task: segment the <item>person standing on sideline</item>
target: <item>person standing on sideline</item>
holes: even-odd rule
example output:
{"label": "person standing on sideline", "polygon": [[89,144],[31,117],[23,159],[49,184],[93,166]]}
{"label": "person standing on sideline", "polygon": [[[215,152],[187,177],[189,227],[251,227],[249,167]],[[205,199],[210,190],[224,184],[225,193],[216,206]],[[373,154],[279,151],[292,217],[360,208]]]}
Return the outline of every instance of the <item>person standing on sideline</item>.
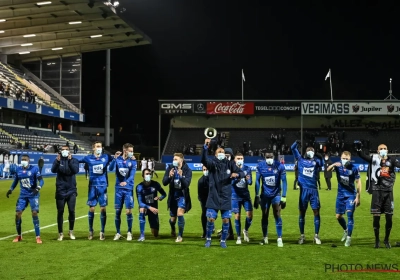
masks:
{"label": "person standing on sideline", "polygon": [[65,204],[67,204],[69,213],[68,219],[69,223],[69,236],[71,240],[76,240],[73,232],[74,228],[75,218],[75,212],[76,200],[77,194],[76,179],[75,175],[79,172],[79,161],[71,156],[68,146],[64,145],[61,149],[61,154],[58,154],[56,159],[54,161],[51,170],[52,173],[56,173],[56,194],[55,194],[57,210],[57,219],[58,231],[59,235],[57,240],[62,242],[63,238],[63,216],[64,212]]}
{"label": "person standing on sideline", "polygon": [[332,173],[332,169],[329,169],[328,167],[333,164],[329,156],[329,154],[325,154],[324,167],[324,175],[327,186],[327,189],[325,189],[331,191],[331,183]]}
{"label": "person standing on sideline", "polygon": [[209,180],[208,176],[209,172],[205,166],[203,165],[202,169],[203,175],[198,181],[198,199],[199,199],[202,211],[201,216],[201,220],[203,232],[201,238],[206,238],[207,224],[207,222],[206,211],[207,213],[206,204],[209,192]]}
{"label": "person standing on sideline", "polygon": [[38,161],[39,172],[42,174],[42,170],[44,166],[44,160],[42,155]]}

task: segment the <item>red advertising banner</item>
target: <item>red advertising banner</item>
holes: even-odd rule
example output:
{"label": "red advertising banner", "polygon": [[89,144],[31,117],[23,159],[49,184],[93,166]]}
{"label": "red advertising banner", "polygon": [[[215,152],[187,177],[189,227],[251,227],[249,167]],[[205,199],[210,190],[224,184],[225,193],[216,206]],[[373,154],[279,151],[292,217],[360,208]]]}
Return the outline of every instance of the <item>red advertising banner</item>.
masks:
{"label": "red advertising banner", "polygon": [[254,103],[252,102],[207,102],[207,114],[210,115],[253,115],[254,113]]}

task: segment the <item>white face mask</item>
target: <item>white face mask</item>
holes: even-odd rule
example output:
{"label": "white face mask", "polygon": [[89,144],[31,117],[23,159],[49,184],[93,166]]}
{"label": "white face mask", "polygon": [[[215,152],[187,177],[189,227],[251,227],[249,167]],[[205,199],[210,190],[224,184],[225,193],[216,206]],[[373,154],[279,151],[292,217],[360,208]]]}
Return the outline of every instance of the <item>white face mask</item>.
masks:
{"label": "white face mask", "polygon": [[307,154],[308,158],[313,158],[314,156],[314,152],[312,151],[308,151]]}
{"label": "white face mask", "polygon": [[225,159],[225,154],[223,153],[218,153],[217,156],[218,159],[221,160]]}
{"label": "white face mask", "polygon": [[69,153],[70,152],[66,150],[62,150],[61,153],[62,157],[68,157]]}
{"label": "white face mask", "polygon": [[328,160],[330,158],[326,157],[325,156],[325,160]]}
{"label": "white face mask", "polygon": [[99,155],[102,153],[102,148],[96,148],[95,151],[96,154]]}
{"label": "white face mask", "polygon": [[23,167],[27,167],[28,165],[28,161],[21,161],[22,168]]}
{"label": "white face mask", "polygon": [[133,156],[133,152],[128,152],[127,155],[128,158],[131,158]]}
{"label": "white face mask", "polygon": [[381,157],[386,157],[387,153],[387,150],[380,150],[379,153]]}
{"label": "white face mask", "polygon": [[274,160],[273,158],[268,158],[267,157],[266,162],[268,165],[272,165]]}
{"label": "white face mask", "polygon": [[341,159],[342,166],[346,167],[344,166],[346,166],[346,163],[347,165],[349,161],[346,159]]}
{"label": "white face mask", "polygon": [[151,180],[151,175],[145,175],[145,180],[146,182],[150,182]]}
{"label": "white face mask", "polygon": [[178,161],[173,161],[173,165],[174,167],[178,167]]}
{"label": "white face mask", "polygon": [[203,174],[204,176],[208,176],[209,175],[209,171],[208,170],[205,170],[204,172],[203,170]]}
{"label": "white face mask", "polygon": [[236,162],[238,166],[243,166],[243,160],[237,160],[237,162]]}

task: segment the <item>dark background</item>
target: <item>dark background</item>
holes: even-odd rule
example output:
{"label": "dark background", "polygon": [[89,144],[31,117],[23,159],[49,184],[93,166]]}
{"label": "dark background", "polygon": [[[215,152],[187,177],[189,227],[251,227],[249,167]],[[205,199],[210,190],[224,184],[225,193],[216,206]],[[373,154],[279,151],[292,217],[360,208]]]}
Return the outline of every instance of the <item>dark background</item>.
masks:
{"label": "dark background", "polygon": [[[115,130],[116,143],[131,142],[137,144],[158,145],[158,99],[224,99],[241,98],[241,68],[245,73],[245,99],[330,99],[329,82],[324,79],[330,67],[332,71],[334,99],[383,99],[389,95],[389,78],[393,78],[393,88],[395,97],[399,75],[399,49],[398,22],[396,12],[400,6],[396,2],[358,1],[333,2],[321,1],[294,1],[286,6],[277,2],[258,0],[241,1],[179,0],[120,0],[119,12],[137,26],[152,39],[152,45],[115,50],[111,50],[111,125]],[[83,54],[83,105],[86,115],[86,126],[104,127],[105,70],[106,52]],[[167,131],[168,120],[166,115],[163,119],[163,126]],[[118,134],[119,127],[123,127],[122,133]],[[140,133],[142,139],[133,136]]]}

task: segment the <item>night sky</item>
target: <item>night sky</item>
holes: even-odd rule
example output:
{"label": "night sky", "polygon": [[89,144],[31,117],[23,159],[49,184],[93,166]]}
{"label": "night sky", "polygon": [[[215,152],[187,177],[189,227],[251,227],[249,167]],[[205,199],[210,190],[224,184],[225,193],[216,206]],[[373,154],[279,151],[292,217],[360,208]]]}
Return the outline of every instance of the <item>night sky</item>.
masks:
{"label": "night sky", "polygon": [[[152,45],[124,49],[112,50],[111,79],[111,125],[115,128],[124,127],[124,133],[132,133],[138,124],[149,145],[157,145],[158,113],[158,99],[220,99],[241,98],[241,68],[245,73],[245,99],[330,99],[329,81],[323,80],[331,67],[334,99],[385,99],[389,94],[389,78],[393,78],[393,94],[400,97],[400,76],[399,57],[400,43],[398,33],[399,26],[395,13],[400,4],[379,3],[375,1],[346,1],[346,6],[320,1],[311,1],[305,6],[306,1],[292,1],[298,4],[285,5],[262,0],[237,1],[185,0],[121,0],[119,9],[126,8],[125,15],[153,40]],[[102,51],[83,55],[83,105],[86,115],[87,125],[104,127],[105,64],[106,53]]]}

